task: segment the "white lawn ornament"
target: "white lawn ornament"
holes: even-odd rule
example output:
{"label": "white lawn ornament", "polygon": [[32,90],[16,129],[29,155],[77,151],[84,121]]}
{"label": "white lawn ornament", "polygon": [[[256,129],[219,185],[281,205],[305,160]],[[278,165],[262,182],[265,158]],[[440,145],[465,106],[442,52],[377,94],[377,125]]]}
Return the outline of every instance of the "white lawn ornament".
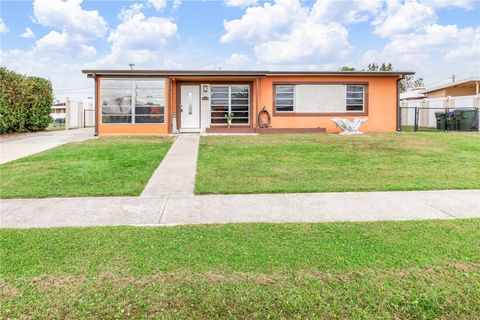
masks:
{"label": "white lawn ornament", "polygon": [[344,131],[340,132],[341,135],[360,135],[364,134],[362,132],[358,130],[362,124],[368,120],[367,118],[356,118],[352,121],[351,121],[347,119],[334,118],[330,120],[333,121],[337,126],[338,127]]}

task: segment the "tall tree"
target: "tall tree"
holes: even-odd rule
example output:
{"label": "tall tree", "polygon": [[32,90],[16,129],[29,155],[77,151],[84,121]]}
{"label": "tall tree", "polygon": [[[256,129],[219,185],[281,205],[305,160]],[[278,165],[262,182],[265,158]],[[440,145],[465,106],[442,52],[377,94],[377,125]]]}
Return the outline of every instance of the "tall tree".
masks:
{"label": "tall tree", "polygon": [[[406,75],[400,82],[400,92],[404,92],[410,89],[411,89],[424,86],[424,83],[423,78],[417,78],[412,75]],[[390,71],[394,71],[394,69],[391,63],[390,62],[386,63],[384,62],[379,65],[375,63],[372,63],[368,64],[366,71],[376,72],[380,71],[383,72]]]}

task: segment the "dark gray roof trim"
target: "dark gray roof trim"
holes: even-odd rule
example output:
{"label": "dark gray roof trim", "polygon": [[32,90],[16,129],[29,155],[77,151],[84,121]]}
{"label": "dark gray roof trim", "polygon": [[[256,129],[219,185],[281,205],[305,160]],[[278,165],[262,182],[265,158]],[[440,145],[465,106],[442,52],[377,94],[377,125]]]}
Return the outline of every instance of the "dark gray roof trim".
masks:
{"label": "dark gray roof trim", "polygon": [[154,76],[177,77],[230,77],[234,76],[239,77],[255,77],[272,75],[276,76],[289,75],[305,76],[326,75],[359,76],[397,76],[412,75],[416,72],[406,71],[371,72],[365,71],[355,71],[351,72],[333,71],[255,71],[243,70],[239,71],[231,70],[82,70],[82,72],[88,76],[98,75],[99,76],[123,76]]}

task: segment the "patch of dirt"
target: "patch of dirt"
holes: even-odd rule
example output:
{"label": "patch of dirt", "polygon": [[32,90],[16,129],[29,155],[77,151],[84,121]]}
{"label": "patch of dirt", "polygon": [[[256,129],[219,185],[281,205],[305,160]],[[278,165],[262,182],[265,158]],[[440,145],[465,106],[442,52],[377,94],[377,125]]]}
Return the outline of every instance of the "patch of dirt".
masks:
{"label": "patch of dirt", "polygon": [[2,295],[0,300],[3,301],[10,299],[8,298],[16,297],[19,293],[18,289],[14,287],[6,281],[4,280],[0,280],[0,284]]}
{"label": "patch of dirt", "polygon": [[468,263],[458,262],[456,262],[452,264],[453,267],[462,271],[480,271],[480,264]]}

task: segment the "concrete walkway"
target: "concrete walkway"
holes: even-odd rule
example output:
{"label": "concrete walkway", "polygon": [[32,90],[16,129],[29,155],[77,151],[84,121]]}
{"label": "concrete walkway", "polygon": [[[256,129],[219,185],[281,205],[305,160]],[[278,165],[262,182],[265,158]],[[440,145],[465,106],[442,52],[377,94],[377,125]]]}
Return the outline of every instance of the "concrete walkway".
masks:
{"label": "concrete walkway", "polygon": [[159,226],[164,225],[257,222],[311,222],[356,221],[469,218],[480,217],[480,190],[456,190],[452,191],[375,192],[365,192],[289,194],[231,195],[216,195],[196,196],[190,195],[131,197],[106,197],[27,199],[0,200],[0,227],[5,228],[20,228],[74,226],[139,225]]}
{"label": "concrete walkway", "polygon": [[77,142],[95,138],[93,128],[83,128],[79,129],[51,131],[35,133],[21,134],[13,136],[2,137],[0,140],[0,164],[8,162],[47,150],[69,142]]}
{"label": "concrete walkway", "polygon": [[200,136],[193,134],[183,134],[178,136],[174,143],[150,179],[140,197],[155,196],[182,195],[193,195],[195,182],[197,160]]}

